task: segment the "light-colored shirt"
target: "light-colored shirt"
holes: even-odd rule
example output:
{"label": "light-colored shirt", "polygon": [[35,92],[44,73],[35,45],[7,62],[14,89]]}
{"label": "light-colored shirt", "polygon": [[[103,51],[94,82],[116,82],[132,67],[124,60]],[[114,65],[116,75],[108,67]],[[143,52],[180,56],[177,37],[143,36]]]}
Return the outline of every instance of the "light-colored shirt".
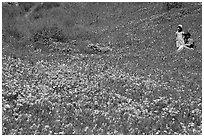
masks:
{"label": "light-colored shirt", "polygon": [[183,37],[184,32],[183,31],[179,32],[177,30],[176,35],[176,40],[179,41],[183,41],[184,40]]}
{"label": "light-colored shirt", "polygon": [[187,44],[194,44],[194,40],[191,38],[190,38],[187,40]]}
{"label": "light-colored shirt", "polygon": [[183,45],[185,45],[185,44],[183,36],[184,32],[183,31],[179,32],[177,30],[176,35],[176,46],[179,47]]}

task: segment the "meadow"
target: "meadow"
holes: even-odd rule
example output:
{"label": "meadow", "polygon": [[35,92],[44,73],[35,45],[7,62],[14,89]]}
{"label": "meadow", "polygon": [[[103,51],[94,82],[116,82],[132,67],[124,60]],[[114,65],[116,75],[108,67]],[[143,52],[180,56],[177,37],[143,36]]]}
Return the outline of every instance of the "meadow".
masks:
{"label": "meadow", "polygon": [[[202,135],[202,7],[201,3],[136,3],[24,3],[12,4],[3,3],[2,12],[2,105],[2,131],[3,135],[127,135]],[[181,53],[176,53],[175,38],[175,32],[178,24],[182,24],[185,31],[189,31],[196,43],[196,47],[193,51],[185,49]],[[111,49],[105,52],[89,48],[90,44],[95,45],[102,45]]]}

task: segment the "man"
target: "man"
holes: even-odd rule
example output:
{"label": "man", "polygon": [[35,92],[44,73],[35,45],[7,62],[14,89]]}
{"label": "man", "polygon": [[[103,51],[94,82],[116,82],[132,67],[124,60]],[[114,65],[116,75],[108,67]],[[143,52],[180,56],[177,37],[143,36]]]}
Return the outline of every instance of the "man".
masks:
{"label": "man", "polygon": [[184,31],[183,33],[182,25],[178,25],[176,33],[176,47],[179,48],[180,46],[185,44],[184,41]]}

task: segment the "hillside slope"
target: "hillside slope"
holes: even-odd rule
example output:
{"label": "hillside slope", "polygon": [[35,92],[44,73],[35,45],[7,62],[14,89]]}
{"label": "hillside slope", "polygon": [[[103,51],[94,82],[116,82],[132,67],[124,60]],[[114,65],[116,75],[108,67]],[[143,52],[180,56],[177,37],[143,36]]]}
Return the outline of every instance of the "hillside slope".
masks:
{"label": "hillside slope", "polygon": [[[2,76],[2,133],[6,135],[33,135],[64,134],[62,135],[75,134],[79,135],[102,134],[114,135],[123,134],[148,135],[153,134],[170,135],[184,134],[202,134],[202,36],[202,5],[198,3],[42,3],[20,3],[19,6],[5,4],[3,8]],[[175,38],[175,32],[178,24],[182,24],[185,31],[190,31],[197,47],[193,51],[184,49],[181,53],[176,53]],[[112,49],[106,52],[97,51],[89,48],[90,44],[101,45]]]}

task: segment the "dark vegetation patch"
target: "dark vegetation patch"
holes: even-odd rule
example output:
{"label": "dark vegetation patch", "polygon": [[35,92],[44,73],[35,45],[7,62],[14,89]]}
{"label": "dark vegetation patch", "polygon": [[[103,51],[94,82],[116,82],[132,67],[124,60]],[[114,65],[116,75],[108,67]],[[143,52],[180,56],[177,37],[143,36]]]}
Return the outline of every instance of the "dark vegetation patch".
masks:
{"label": "dark vegetation patch", "polygon": [[172,9],[178,8],[182,8],[184,3],[178,2],[166,2],[168,3],[164,3],[163,6],[164,10],[167,10],[168,11]]}

